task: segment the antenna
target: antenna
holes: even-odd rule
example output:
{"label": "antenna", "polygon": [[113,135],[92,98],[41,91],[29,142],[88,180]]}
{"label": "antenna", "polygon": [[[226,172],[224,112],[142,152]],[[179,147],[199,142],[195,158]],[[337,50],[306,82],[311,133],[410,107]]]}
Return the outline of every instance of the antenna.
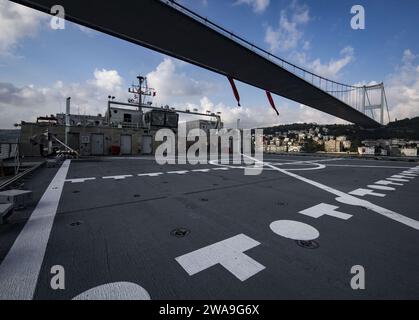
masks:
{"label": "antenna", "polygon": [[139,75],[140,76],[137,76],[138,81],[138,85],[132,84],[132,85],[128,90],[129,93],[133,94],[133,98],[128,98],[128,102],[133,104],[137,104],[140,112],[142,111],[142,106],[149,103],[146,101],[146,97],[155,97],[157,92],[153,89],[148,87],[148,85],[147,78],[143,76]]}

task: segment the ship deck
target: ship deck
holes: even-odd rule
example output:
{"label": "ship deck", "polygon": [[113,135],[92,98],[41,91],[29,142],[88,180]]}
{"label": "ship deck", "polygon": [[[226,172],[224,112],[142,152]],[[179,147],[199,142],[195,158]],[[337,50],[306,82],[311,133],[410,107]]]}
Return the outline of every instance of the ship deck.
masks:
{"label": "ship deck", "polygon": [[[139,298],[140,286],[154,299],[419,299],[419,228],[417,163],[406,162],[270,155],[265,155],[266,165],[261,175],[246,176],[238,166],[214,164],[202,165],[158,165],[152,157],[103,158],[81,160],[67,160],[55,168],[40,168],[25,182],[24,189],[33,190],[34,204],[12,215],[8,223],[0,226],[0,299],[72,299],[88,290],[102,286],[92,294],[93,298],[109,295],[107,284],[116,284],[110,297]],[[299,242],[274,233],[271,228],[273,221],[290,220],[304,223],[318,230],[320,236],[313,242]],[[338,194],[348,194],[383,180],[395,182],[388,190],[375,190],[373,195],[355,196],[368,204],[345,204],[336,200]],[[351,285],[351,268],[357,265],[365,267],[365,290],[352,290]],[[65,269],[65,290],[51,288],[51,268],[58,265]],[[229,260],[231,238],[244,248],[235,262],[216,263]],[[222,258],[216,250],[201,250],[209,246],[214,248],[227,247]],[[326,207],[339,211],[338,217],[325,214]],[[390,178],[411,169],[409,178]],[[299,230],[288,230],[295,234]]]}

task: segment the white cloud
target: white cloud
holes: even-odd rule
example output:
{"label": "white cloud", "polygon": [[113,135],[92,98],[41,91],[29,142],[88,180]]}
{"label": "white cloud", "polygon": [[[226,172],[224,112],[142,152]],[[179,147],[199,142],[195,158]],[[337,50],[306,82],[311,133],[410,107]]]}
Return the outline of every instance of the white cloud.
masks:
{"label": "white cloud", "polygon": [[310,20],[309,8],[305,5],[301,5],[296,1],[294,0],[287,9],[281,10],[279,22],[277,27],[273,27],[268,24],[265,35],[265,42],[269,45],[272,52],[287,51],[296,48],[302,39],[303,37],[303,32],[301,29],[302,26],[307,24]]}
{"label": "white cloud", "polygon": [[0,54],[10,54],[13,49],[18,45],[18,41],[26,37],[30,37],[35,35],[39,29],[42,21],[47,19],[47,15],[34,10],[12,2],[4,0],[0,0]]}
{"label": "white cloud", "polygon": [[114,91],[119,89],[123,82],[121,77],[116,70],[109,70],[103,69],[101,70],[95,69],[94,74],[94,80],[92,80],[92,83],[100,89],[108,90],[111,94]]}
{"label": "white cloud", "polygon": [[269,5],[270,4],[270,0],[237,0],[235,3],[235,5],[240,5],[245,4],[251,6],[254,12],[257,13],[261,13],[265,11]]}
{"label": "white cloud", "polygon": [[311,49],[311,45],[310,41],[304,41],[303,48],[303,50],[307,50],[306,51]]}
{"label": "white cloud", "polygon": [[[128,94],[120,86],[122,79],[115,70],[108,71],[104,69],[94,71],[92,79],[82,83],[65,83],[62,81],[57,81],[49,87],[40,87],[33,85],[27,85],[22,87],[18,87],[10,83],[0,83],[0,128],[11,128],[14,123],[20,123],[20,121],[34,121],[39,116],[59,113],[64,111],[65,103],[65,99],[70,96],[72,97],[72,113],[89,114],[105,113],[108,95],[112,94],[122,101],[126,100]],[[104,81],[109,79],[109,85]]]}
{"label": "white cloud", "polygon": [[341,50],[340,54],[340,58],[334,58],[330,59],[328,63],[322,63],[319,58],[312,60],[309,59],[305,53],[295,54],[295,56],[299,64],[313,72],[321,76],[328,78],[337,78],[341,70],[354,60],[354,49],[349,46]]}
{"label": "white cloud", "polygon": [[148,83],[150,87],[156,89],[157,93],[157,100],[162,104],[171,104],[173,100],[180,97],[183,99],[187,99],[193,97],[200,97],[211,92],[215,86],[209,83],[196,80],[179,71],[186,64],[183,62],[176,61],[170,58],[165,58],[157,67],[156,69],[147,75]]}
{"label": "white cloud", "polygon": [[388,77],[385,83],[386,92],[390,109],[390,114],[393,121],[395,118],[399,119],[410,118],[419,116],[419,55],[412,53],[412,50],[406,49],[403,54],[401,65],[396,68],[395,72]]}

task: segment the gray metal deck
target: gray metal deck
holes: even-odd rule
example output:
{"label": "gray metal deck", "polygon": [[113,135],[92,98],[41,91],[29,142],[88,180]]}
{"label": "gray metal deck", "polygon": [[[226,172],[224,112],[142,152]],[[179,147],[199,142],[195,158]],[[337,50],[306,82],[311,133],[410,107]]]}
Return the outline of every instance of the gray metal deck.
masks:
{"label": "gray metal deck", "polygon": [[[419,260],[418,249],[419,233],[411,219],[418,220],[417,199],[419,180],[415,174],[394,186],[392,191],[375,191],[383,196],[367,195],[359,198],[403,216],[402,222],[366,207],[342,204],[324,186],[346,194],[416,167],[416,163],[300,157],[266,155],[264,160],[285,171],[279,172],[267,167],[260,176],[243,176],[243,170],[234,167],[177,165],[158,166],[152,158],[110,158],[92,161],[73,161],[60,168],[41,168],[24,186],[33,190],[38,203],[12,216],[9,224],[0,226],[0,299],[70,299],[90,289],[111,283],[129,283],[144,288],[152,299],[407,299],[419,299]],[[244,252],[253,262],[253,266],[236,265],[228,269],[220,263],[190,276],[176,258],[206,247],[242,235],[260,244]],[[271,223],[279,220],[293,220],[307,224],[319,230],[318,248],[303,248],[293,240],[275,234],[270,227]],[[339,212],[352,216],[347,220],[325,215],[315,218],[299,213],[322,203],[337,207]],[[351,288],[351,268],[355,265],[363,265],[366,271],[366,289],[356,291]],[[62,265],[65,270],[65,290],[53,290],[50,285],[53,265]],[[236,277],[242,271],[254,270],[255,262],[264,267],[245,280]],[[190,231],[183,237],[173,236],[172,231],[179,227]],[[122,286],[117,295],[128,297],[136,294]],[[196,268],[203,261],[195,261],[189,268]]]}

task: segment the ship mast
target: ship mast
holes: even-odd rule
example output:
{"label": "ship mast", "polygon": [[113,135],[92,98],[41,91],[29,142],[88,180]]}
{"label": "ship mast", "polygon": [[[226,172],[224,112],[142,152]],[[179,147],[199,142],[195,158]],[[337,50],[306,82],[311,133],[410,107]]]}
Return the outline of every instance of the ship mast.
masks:
{"label": "ship mast", "polygon": [[136,104],[138,105],[138,109],[142,114],[142,107],[146,102],[146,98],[147,96],[151,97],[155,97],[157,92],[153,89],[148,87],[147,78],[143,76],[139,75],[140,76],[137,76],[138,81],[138,85],[132,84],[132,85],[128,90],[128,92],[134,94],[134,97],[129,99],[128,100],[129,103]]}

